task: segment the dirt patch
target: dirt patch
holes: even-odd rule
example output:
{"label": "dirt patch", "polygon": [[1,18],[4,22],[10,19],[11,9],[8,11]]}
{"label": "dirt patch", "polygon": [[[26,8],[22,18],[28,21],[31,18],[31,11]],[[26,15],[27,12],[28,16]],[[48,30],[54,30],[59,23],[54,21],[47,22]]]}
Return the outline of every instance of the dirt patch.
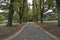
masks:
{"label": "dirt patch", "polygon": [[0,40],[4,40],[3,39],[8,37],[15,33],[22,28],[23,25],[24,27],[25,23],[22,24],[18,24],[17,26],[17,24],[10,27],[8,26],[0,26]]}
{"label": "dirt patch", "polygon": [[60,27],[56,24],[58,23],[38,23],[39,26],[43,28],[50,33],[58,37],[59,39],[60,37]]}

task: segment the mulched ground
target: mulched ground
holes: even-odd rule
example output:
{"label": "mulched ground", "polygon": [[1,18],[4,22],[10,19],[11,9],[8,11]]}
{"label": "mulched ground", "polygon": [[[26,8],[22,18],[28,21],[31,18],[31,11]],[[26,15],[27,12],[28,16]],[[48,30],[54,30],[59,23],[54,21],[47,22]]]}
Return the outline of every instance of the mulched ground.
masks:
{"label": "mulched ground", "polygon": [[15,33],[20,29],[21,29],[24,24],[25,26],[25,23],[21,24],[18,24],[17,26],[17,24],[10,27],[8,26],[0,26],[0,40],[4,40],[3,39],[10,36]]}
{"label": "mulched ground", "polygon": [[50,33],[58,37],[59,39],[60,37],[60,27],[56,24],[58,23],[53,22],[55,23],[38,23],[38,25],[46,30]]}

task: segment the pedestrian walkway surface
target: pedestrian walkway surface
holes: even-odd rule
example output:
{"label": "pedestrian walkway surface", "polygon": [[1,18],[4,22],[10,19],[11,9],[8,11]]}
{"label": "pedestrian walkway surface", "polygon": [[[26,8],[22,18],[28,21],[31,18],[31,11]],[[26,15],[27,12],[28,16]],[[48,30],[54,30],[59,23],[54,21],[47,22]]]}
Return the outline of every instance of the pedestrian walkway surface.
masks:
{"label": "pedestrian walkway surface", "polygon": [[36,25],[32,24],[34,23],[29,23],[27,26],[16,38],[12,39],[13,40],[55,40],[43,31],[37,28]]}

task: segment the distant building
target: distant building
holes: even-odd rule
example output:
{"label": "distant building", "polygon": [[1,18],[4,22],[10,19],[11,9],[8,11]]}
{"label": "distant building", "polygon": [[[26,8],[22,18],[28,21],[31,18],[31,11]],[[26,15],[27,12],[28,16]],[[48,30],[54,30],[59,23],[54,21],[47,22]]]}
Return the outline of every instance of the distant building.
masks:
{"label": "distant building", "polygon": [[6,3],[10,3],[10,0],[0,0],[0,5],[6,5]]}
{"label": "distant building", "polygon": [[10,0],[0,0],[1,4],[2,2],[6,3],[10,3]]}
{"label": "distant building", "polygon": [[5,3],[10,3],[10,0],[0,0],[0,12],[7,12],[7,9],[6,11],[1,9],[8,4]]}

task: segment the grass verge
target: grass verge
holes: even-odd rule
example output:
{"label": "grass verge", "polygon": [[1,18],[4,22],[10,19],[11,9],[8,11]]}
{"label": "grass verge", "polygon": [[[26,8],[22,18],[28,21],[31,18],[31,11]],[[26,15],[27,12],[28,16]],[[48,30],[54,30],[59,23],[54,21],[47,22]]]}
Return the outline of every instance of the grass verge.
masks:
{"label": "grass verge", "polygon": [[14,25],[10,27],[8,26],[2,25],[4,26],[0,25],[0,40],[2,40],[12,35],[22,28],[23,25],[24,27],[25,23],[21,23],[23,24],[12,24]]}
{"label": "grass verge", "polygon": [[47,31],[53,35],[54,35],[59,38],[60,38],[60,28],[57,24],[56,22],[47,22],[45,23],[37,23],[38,25]]}

